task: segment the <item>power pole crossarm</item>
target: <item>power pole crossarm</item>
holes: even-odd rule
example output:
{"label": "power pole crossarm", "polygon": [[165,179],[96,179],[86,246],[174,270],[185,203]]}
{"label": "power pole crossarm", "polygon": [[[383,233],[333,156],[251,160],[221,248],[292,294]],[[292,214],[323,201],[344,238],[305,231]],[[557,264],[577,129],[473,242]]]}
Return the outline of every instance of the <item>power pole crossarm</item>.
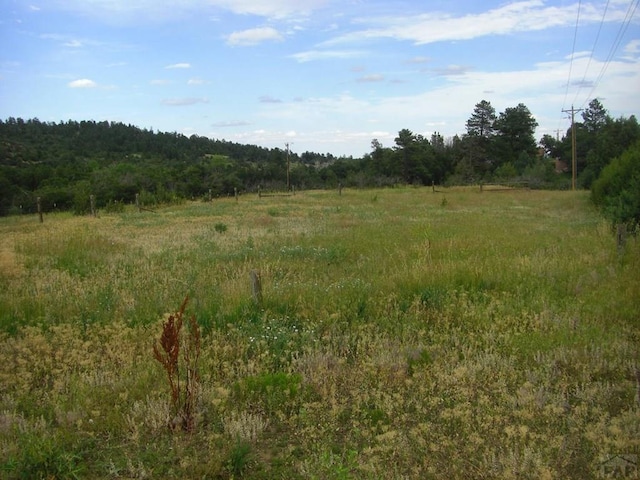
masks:
{"label": "power pole crossarm", "polygon": [[563,109],[562,112],[571,114],[571,121],[572,143],[572,190],[576,190],[577,167],[576,144],[575,118],[575,113],[582,111],[584,109],[574,109],[573,104],[571,109]]}

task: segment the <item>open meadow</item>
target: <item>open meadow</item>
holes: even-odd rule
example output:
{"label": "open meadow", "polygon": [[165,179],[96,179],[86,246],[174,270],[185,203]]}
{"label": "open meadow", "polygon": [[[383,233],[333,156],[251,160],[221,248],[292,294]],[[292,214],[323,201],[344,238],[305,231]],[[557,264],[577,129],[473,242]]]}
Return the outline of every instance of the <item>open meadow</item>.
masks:
{"label": "open meadow", "polygon": [[[640,457],[640,245],[632,236],[620,252],[611,229],[589,202],[589,192],[489,191],[476,188],[444,189],[408,188],[301,192],[293,196],[260,197],[252,195],[162,207],[153,212],[126,207],[122,213],[99,213],[98,218],[60,213],[46,214],[42,225],[36,216],[0,218],[0,477],[12,479],[52,478],[367,479],[584,479],[605,477]],[[163,326],[176,316],[187,294],[183,343],[175,361],[178,398],[172,398],[167,367],[161,364]],[[256,299],[250,272],[260,271],[261,299]],[[179,422],[188,407],[189,428]]]}

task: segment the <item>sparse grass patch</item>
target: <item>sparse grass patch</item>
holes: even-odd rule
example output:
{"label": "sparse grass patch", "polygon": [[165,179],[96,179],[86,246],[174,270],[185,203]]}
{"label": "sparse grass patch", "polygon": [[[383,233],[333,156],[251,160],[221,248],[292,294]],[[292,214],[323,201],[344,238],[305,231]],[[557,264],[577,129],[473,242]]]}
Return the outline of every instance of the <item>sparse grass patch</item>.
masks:
{"label": "sparse grass patch", "polygon": [[299,375],[278,372],[274,373],[264,373],[259,375],[246,377],[234,385],[231,399],[234,404],[243,405],[251,410],[268,415],[273,415],[285,409],[287,413],[291,413],[290,409],[299,403],[299,397],[302,393],[301,379]]}

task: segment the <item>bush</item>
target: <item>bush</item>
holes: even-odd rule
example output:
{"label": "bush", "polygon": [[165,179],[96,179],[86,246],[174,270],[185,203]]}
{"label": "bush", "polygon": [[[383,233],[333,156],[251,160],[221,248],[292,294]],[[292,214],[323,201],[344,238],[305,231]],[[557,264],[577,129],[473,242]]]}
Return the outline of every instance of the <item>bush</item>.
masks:
{"label": "bush", "polygon": [[109,201],[105,206],[104,210],[108,213],[120,213],[124,212],[125,208],[125,204],[116,200],[115,201],[109,200]]}
{"label": "bush", "polygon": [[606,217],[614,224],[625,223],[631,230],[640,224],[640,142],[638,142],[604,168],[599,177],[592,185],[592,198],[595,204],[600,207]]}

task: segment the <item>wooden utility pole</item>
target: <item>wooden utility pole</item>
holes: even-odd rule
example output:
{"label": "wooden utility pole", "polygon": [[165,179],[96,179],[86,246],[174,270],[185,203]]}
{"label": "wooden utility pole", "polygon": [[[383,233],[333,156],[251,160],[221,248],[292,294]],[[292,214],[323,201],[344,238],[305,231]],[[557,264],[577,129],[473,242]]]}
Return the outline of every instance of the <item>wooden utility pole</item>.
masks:
{"label": "wooden utility pole", "polygon": [[559,141],[559,137],[560,139],[559,135],[561,130],[559,129],[557,129],[555,130],[556,134],[556,141],[560,142]]}
{"label": "wooden utility pole", "polygon": [[576,112],[582,111],[582,109],[574,109],[573,104],[570,110],[563,109],[562,112],[571,113],[571,121],[572,143],[572,190],[576,190],[577,168],[576,140],[576,135],[574,118]]}
{"label": "wooden utility pole", "polygon": [[286,170],[287,176],[287,192],[291,191],[290,190],[290,156],[289,143],[285,143],[286,147],[287,163],[287,172]]}

